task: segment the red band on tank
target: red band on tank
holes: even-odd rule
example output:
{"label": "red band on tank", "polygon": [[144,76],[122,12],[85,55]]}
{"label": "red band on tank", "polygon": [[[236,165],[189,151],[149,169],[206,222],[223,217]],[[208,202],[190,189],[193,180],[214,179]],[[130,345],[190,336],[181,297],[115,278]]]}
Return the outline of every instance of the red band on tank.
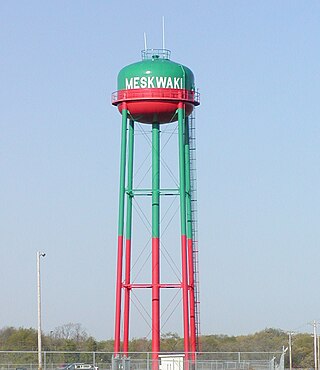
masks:
{"label": "red band on tank", "polygon": [[119,103],[131,101],[151,100],[170,101],[182,101],[190,103],[194,105],[200,105],[199,93],[191,90],[180,89],[164,88],[140,88],[138,89],[131,89],[121,90],[117,91],[112,94],[112,105],[118,105]]}
{"label": "red band on tank", "polygon": [[112,94],[112,104],[117,106],[120,113],[121,113],[123,109],[127,109],[129,113],[129,117],[135,121],[143,123],[169,123],[177,120],[177,109],[180,107],[184,107],[186,117],[190,115],[196,105],[199,105],[199,93],[190,90],[165,88],[149,88],[143,89],[139,89],[134,89],[120,90]]}

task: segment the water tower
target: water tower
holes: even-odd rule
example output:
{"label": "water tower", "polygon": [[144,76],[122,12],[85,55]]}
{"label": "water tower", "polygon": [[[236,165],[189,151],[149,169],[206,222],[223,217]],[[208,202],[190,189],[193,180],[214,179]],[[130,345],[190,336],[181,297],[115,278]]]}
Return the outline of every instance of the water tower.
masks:
{"label": "water tower", "polygon": [[[161,293],[164,289],[177,289],[181,292],[182,308],[181,316],[182,320],[185,359],[192,359],[197,351],[199,328],[198,274],[195,205],[195,186],[194,135],[194,108],[199,105],[199,95],[195,87],[194,76],[191,70],[185,66],[170,60],[170,51],[165,49],[148,49],[142,51],[142,60],[123,68],[118,75],[118,91],[112,94],[112,104],[117,107],[122,116],[119,205],[118,222],[118,242],[116,288],[115,336],[114,351],[115,356],[128,355],[130,317],[130,298],[133,290],[140,289],[148,290],[151,297],[151,328],[153,369],[157,368],[160,349]],[[169,248],[178,248],[180,257],[181,275],[177,281],[161,281],[160,257],[161,201],[165,196],[176,194],[179,200],[180,226],[176,231],[181,241]],[[149,197],[150,219],[152,236],[149,248],[151,252],[150,281],[137,284],[131,281],[131,259],[135,247],[131,242],[133,220],[132,215],[133,200],[137,195]],[[175,122],[178,126],[178,144],[177,153],[179,186],[175,189],[165,189],[160,180],[161,153],[160,149],[161,125]],[[133,185],[134,171],[134,158],[135,126],[148,124],[151,130],[151,189],[138,189]]]}

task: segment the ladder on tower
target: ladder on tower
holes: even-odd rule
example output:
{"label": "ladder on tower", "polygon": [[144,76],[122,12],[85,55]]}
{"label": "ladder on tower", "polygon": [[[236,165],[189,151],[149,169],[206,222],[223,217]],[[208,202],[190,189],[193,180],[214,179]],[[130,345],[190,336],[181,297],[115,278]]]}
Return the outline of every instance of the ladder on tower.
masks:
{"label": "ladder on tower", "polygon": [[190,176],[191,204],[192,226],[193,257],[194,279],[195,314],[196,338],[196,350],[199,351],[201,350],[199,341],[200,335],[200,302],[199,279],[199,269],[198,246],[198,227],[197,204],[197,183],[196,160],[196,146],[195,123],[195,109],[189,117],[189,135],[190,157]]}

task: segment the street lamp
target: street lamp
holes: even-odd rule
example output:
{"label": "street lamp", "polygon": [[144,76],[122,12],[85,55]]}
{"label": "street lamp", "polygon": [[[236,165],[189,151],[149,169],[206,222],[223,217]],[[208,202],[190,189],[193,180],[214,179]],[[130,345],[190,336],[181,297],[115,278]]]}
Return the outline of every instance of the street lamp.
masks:
{"label": "street lamp", "polygon": [[41,290],[40,269],[40,259],[41,257],[45,257],[46,254],[38,251],[37,254],[37,282],[38,310],[38,370],[42,370],[42,361],[41,336]]}

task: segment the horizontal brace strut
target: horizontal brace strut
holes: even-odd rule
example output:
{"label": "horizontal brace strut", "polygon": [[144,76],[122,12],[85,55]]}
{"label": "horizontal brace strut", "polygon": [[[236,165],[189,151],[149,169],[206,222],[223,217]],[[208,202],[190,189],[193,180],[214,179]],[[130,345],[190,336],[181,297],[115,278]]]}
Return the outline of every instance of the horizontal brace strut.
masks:
{"label": "horizontal brace strut", "polygon": [[[130,190],[126,189],[126,193],[131,196],[133,197],[136,196],[152,196],[152,190],[150,189],[136,189]],[[179,189],[159,189],[159,193],[160,195],[169,196],[178,196],[180,193]]]}
{"label": "horizontal brace strut", "polygon": [[[152,288],[152,284],[123,284],[121,285],[125,288],[133,289],[134,288]],[[158,284],[158,287],[161,288],[181,288],[182,286],[182,284],[180,283],[178,284]]]}

